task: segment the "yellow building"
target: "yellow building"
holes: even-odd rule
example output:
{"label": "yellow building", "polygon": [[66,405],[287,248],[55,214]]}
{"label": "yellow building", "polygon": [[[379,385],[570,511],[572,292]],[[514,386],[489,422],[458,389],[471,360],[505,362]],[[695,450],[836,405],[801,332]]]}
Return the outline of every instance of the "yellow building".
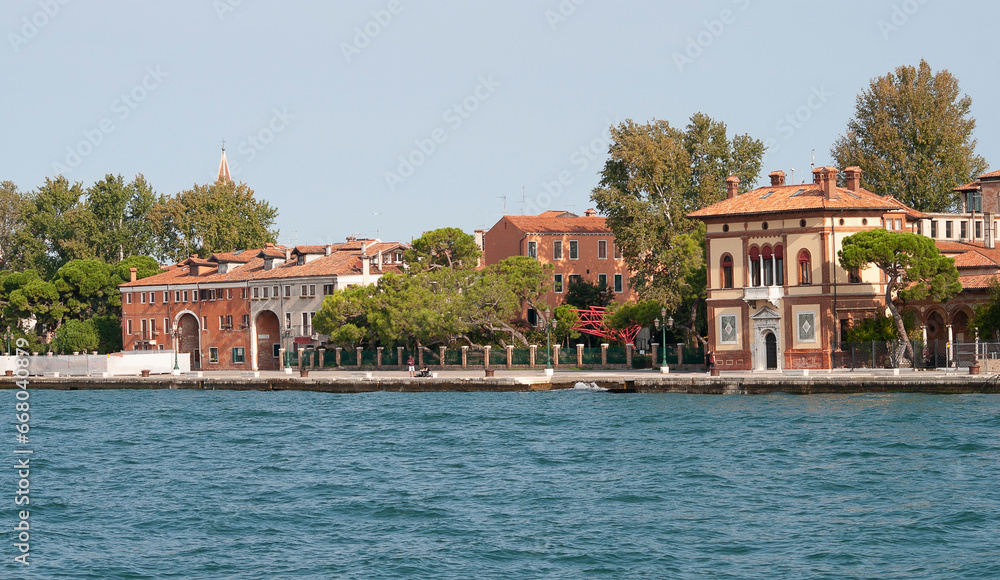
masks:
{"label": "yellow building", "polygon": [[857,232],[877,228],[915,232],[925,215],[890,197],[882,197],[860,187],[861,169],[853,166],[844,170],[845,187],[837,187],[837,168],[824,166],[813,171],[813,184],[786,184],[784,171],[770,173],[771,185],[737,195],[739,180],[735,176],[727,179],[728,199],[689,214],[706,223],[707,269],[708,342],[720,370],[831,369],[832,352],[853,319],[868,317],[885,309],[885,281],[882,272],[873,266],[861,272],[847,272],[839,266],[837,256],[844,238]]}

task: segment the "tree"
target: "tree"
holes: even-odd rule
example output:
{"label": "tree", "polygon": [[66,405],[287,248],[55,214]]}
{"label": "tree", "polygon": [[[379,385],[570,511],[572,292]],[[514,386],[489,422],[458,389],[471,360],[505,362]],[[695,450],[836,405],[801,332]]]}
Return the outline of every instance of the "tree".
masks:
{"label": "tree", "polygon": [[[656,300],[672,311],[684,301],[704,300],[704,224],[686,218],[687,213],[726,198],[725,178],[733,173],[741,178],[740,189],[745,192],[754,187],[759,175],[764,147],[762,142],[745,135],[727,139],[725,125],[699,113],[694,115],[685,131],[672,127],[666,121],[654,121],[641,126],[630,120],[611,128],[612,142],[599,186],[590,196],[607,220],[632,276],[632,284],[642,298]],[[692,316],[691,333],[696,332]]]}
{"label": "tree", "polygon": [[64,309],[64,315],[86,320],[96,315],[102,315],[117,311],[121,305],[121,296],[112,273],[112,267],[99,259],[91,260],[72,260],[58,270],[53,280]]}
{"label": "tree", "polygon": [[412,242],[411,248],[404,253],[404,260],[412,268],[420,270],[447,268],[451,269],[476,267],[480,252],[473,236],[465,233],[459,228],[446,227],[427,232]]}
{"label": "tree", "polygon": [[990,282],[987,290],[988,294],[987,300],[981,303],[975,307],[974,316],[969,322],[969,328],[978,332],[981,339],[992,339],[996,340],[1000,335],[1000,280],[993,278]]}
{"label": "tree", "polygon": [[863,186],[877,194],[892,195],[913,208],[928,212],[946,212],[956,207],[958,199],[952,188],[975,178],[988,168],[985,159],[975,153],[976,140],[972,138],[976,120],[971,115],[971,98],[960,93],[957,79],[945,69],[934,74],[926,61],[922,60],[918,67],[900,65],[893,73],[872,79],[868,89],[857,96],[855,115],[848,123],[846,134],[836,140],[830,153],[840,167],[856,165],[863,169]]}
{"label": "tree", "polygon": [[556,341],[564,344],[568,349],[570,339],[578,339],[583,335],[574,328],[579,321],[579,316],[573,309],[571,305],[564,304],[555,308],[553,315],[555,319],[558,323],[553,331],[553,336]]}
{"label": "tree", "polygon": [[904,352],[912,358],[913,354],[912,345],[909,340],[903,317],[894,303],[896,296],[905,301],[944,301],[958,294],[962,289],[953,259],[940,254],[933,239],[913,233],[872,229],[849,236],[844,239],[842,248],[838,254],[841,266],[846,270],[860,270],[872,265],[880,269],[886,276],[885,302],[895,322],[897,339],[902,343],[893,358],[898,367]]}
{"label": "tree", "polygon": [[194,253],[207,258],[211,253],[262,247],[267,243],[276,243],[278,232],[272,229],[278,211],[266,202],[255,199],[253,191],[245,183],[236,184],[230,181],[218,181],[210,185],[199,185],[173,196],[161,196],[149,211],[159,255],[178,261],[182,260]]}
{"label": "tree", "polygon": [[66,354],[96,350],[100,342],[97,330],[93,321],[69,320],[56,331],[54,343],[54,349],[58,352]]}
{"label": "tree", "polygon": [[12,181],[1,181],[0,186],[0,271],[11,267],[12,258],[16,252],[15,239],[18,230],[22,225],[22,211],[24,196]]}
{"label": "tree", "polygon": [[606,307],[613,301],[614,295],[613,291],[609,289],[606,284],[592,283],[581,278],[579,279],[571,278],[565,298],[565,303],[579,309],[586,309],[592,306]]}
{"label": "tree", "polygon": [[35,268],[48,279],[63,265],[74,258],[89,258],[95,255],[86,240],[87,222],[86,211],[81,201],[83,191],[81,183],[71,184],[63,175],[53,179],[47,178],[45,184],[27,196],[21,205],[23,226],[17,232],[13,245],[17,250],[17,256],[12,265],[18,269]]}
{"label": "tree", "polygon": [[159,264],[154,258],[147,256],[131,256],[122,261],[115,264],[112,271],[113,279],[116,286],[130,281],[130,268],[134,267],[137,268],[137,279],[148,277],[162,272]]}
{"label": "tree", "polygon": [[87,190],[86,208],[89,214],[88,237],[96,255],[108,263],[115,263],[131,256],[152,254],[155,250],[153,227],[148,216],[156,201],[154,191],[141,174],[136,176],[131,183],[125,183],[121,175],[108,174],[103,180],[97,182]]}

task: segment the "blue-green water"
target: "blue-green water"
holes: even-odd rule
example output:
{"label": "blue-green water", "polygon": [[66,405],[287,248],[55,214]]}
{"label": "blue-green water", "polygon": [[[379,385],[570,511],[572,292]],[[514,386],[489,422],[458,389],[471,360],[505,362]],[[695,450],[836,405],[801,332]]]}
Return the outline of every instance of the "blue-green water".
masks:
{"label": "blue-green water", "polygon": [[[154,391],[66,392],[32,391],[31,566],[14,565],[13,533],[0,548],[2,577],[119,579],[126,578],[1000,578],[1000,397],[895,395],[729,397],[669,395],[611,395],[597,392],[391,394],[334,395],[288,392]],[[14,469],[2,474],[3,526],[14,526]],[[14,432],[9,422],[3,446],[9,465]],[[13,415],[13,391],[1,396]]]}

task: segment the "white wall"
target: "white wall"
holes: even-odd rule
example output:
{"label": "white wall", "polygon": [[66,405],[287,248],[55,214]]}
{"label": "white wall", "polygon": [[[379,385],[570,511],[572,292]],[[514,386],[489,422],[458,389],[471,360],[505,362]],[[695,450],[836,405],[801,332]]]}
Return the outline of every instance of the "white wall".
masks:
{"label": "white wall", "polygon": [[[104,355],[95,355],[83,354],[79,355],[27,356],[29,363],[27,367],[30,375],[39,376],[49,373],[58,372],[60,376],[76,376],[99,375],[107,372],[109,376],[126,375],[141,375],[140,371],[147,369],[153,374],[169,374],[174,368],[174,355],[172,351],[134,351]],[[0,371],[17,370],[16,358],[12,356],[0,356]],[[190,353],[180,353],[177,360],[181,372],[190,372]]]}

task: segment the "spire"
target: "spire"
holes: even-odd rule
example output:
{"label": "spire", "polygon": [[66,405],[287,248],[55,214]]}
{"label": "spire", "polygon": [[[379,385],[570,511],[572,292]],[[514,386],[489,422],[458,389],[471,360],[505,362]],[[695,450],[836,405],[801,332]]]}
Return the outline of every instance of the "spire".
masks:
{"label": "spire", "polygon": [[217,181],[230,182],[233,180],[232,179],[225,151],[225,139],[222,142],[222,154],[220,162]]}

